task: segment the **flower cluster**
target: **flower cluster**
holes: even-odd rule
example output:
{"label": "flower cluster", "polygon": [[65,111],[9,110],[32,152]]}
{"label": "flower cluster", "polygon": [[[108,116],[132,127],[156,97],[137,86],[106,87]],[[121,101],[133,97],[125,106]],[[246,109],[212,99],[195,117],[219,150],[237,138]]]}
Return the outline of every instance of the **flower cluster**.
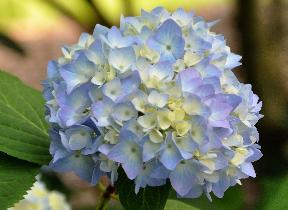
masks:
{"label": "flower cluster", "polygon": [[209,30],[217,21],[208,23],[199,17],[180,8],[171,14],[163,8],[159,7],[150,12],[142,11],[141,16],[133,17],[121,17],[120,28],[114,27],[109,29],[97,24],[92,35],[82,34],[78,44],[62,48],[64,56],[55,61],[51,61],[48,66],[48,78],[43,82],[47,111],[46,117],[51,125],[50,135],[52,140],[50,151],[53,157],[50,167],[59,172],[72,171],[91,183],[96,184],[99,178],[104,175],[110,176],[112,183],[117,179],[117,170],[121,165],[128,178],[135,181],[135,193],[146,186],[159,186],[165,184],[168,178],[179,196],[192,198],[199,197],[203,192],[210,198],[209,192],[213,192],[217,196],[221,198],[230,185],[241,184],[240,179],[256,176],[251,162],[258,160],[262,156],[258,143],[258,133],[255,125],[262,116],[259,112],[262,105],[257,96],[252,91],[250,85],[240,83],[231,70],[239,65],[241,57],[230,52],[223,36],[214,33]]}
{"label": "flower cluster", "polygon": [[26,193],[28,194],[24,196],[24,199],[17,203],[14,207],[10,208],[7,209],[10,210],[26,210],[30,209],[30,210],[34,209],[45,210],[70,210],[71,208],[67,202],[64,195],[56,191],[48,191],[43,183],[39,181],[38,181],[36,182],[35,182],[32,188]]}

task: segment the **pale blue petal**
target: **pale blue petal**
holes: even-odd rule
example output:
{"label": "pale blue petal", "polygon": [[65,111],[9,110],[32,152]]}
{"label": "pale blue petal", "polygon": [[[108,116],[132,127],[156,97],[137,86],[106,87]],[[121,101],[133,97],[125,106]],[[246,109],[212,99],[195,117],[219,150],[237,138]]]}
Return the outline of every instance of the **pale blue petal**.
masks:
{"label": "pale blue petal", "polygon": [[204,78],[203,80],[203,84],[208,85],[212,85],[212,86],[214,90],[215,94],[217,94],[221,92],[222,92],[221,84],[220,83],[220,79],[217,77],[211,77],[207,78]]}
{"label": "pale blue petal", "polygon": [[155,15],[159,17],[168,17],[169,13],[164,7],[159,6],[155,8],[151,11],[151,14]]}
{"label": "pale blue petal", "polygon": [[67,85],[67,92],[68,94],[72,92],[75,88],[80,86],[80,85],[85,83],[89,81],[92,77],[97,68],[96,65],[89,61],[85,55],[81,53],[77,58],[76,60],[72,61],[72,63],[64,65],[60,70],[60,73]]}
{"label": "pale blue petal", "polygon": [[123,163],[122,162],[122,166],[124,170],[127,175],[128,178],[132,180],[136,178],[140,171],[142,166],[142,164],[140,160],[135,158],[129,158],[127,162]]}
{"label": "pale blue petal", "polygon": [[191,95],[187,95],[184,100],[183,107],[184,111],[189,115],[197,115],[205,117],[208,117],[210,114],[210,109],[203,103],[202,103],[201,99],[197,96],[193,95],[189,94]]}
{"label": "pale blue petal", "polygon": [[61,142],[64,147],[69,151],[72,151],[69,146],[69,141],[67,135],[66,136],[65,132],[61,131],[59,131],[59,133],[61,137]]}
{"label": "pale blue petal", "polygon": [[165,45],[161,43],[154,39],[153,35],[152,37],[148,38],[147,41],[147,46],[152,49],[156,51],[161,54],[162,53],[165,51],[166,47]]}
{"label": "pale blue petal", "polygon": [[100,145],[98,149],[99,151],[100,152],[105,155],[108,155],[110,151],[111,151],[114,146],[115,145],[107,144],[104,144]]}
{"label": "pale blue petal", "polygon": [[103,86],[102,90],[104,95],[105,95],[110,98],[114,101],[116,101],[122,94],[122,89],[121,82],[119,78],[116,78],[108,82]]}
{"label": "pale blue petal", "polygon": [[193,186],[188,194],[185,195],[185,198],[197,198],[201,196],[203,192],[203,186],[199,185],[201,184],[197,184]]}
{"label": "pale blue petal", "polygon": [[85,54],[89,61],[90,61],[96,64],[104,64],[105,62],[105,56],[102,41],[99,39],[97,39],[89,46],[88,50],[84,51]]}
{"label": "pale blue petal", "polygon": [[114,105],[112,101],[108,98],[104,98],[104,100],[103,101],[99,101],[93,104],[92,103],[92,108],[93,118],[94,116],[96,120],[95,123],[96,125],[101,127],[106,126],[110,124],[109,119],[111,113],[112,113]]}
{"label": "pale blue petal", "polygon": [[52,142],[51,143],[49,149],[50,154],[53,156],[53,160],[51,161],[55,162],[70,155],[71,155],[72,151],[65,147],[62,143],[61,138],[59,134],[56,130],[52,129],[50,129],[49,132],[49,137],[50,137]]}
{"label": "pale blue petal", "polygon": [[215,121],[224,120],[229,116],[233,109],[229,104],[218,102],[212,102],[210,106],[211,112],[210,119]]}
{"label": "pale blue petal", "polygon": [[98,136],[95,140],[94,138],[92,144],[87,146],[87,147],[82,150],[81,154],[86,155],[94,154],[98,151],[99,147],[103,142],[103,138],[102,136]]}
{"label": "pale blue petal", "polygon": [[246,161],[249,162],[253,162],[259,160],[263,155],[259,149],[260,149],[260,146],[257,148],[258,145],[253,145],[248,149],[251,151],[252,155],[247,158]]}
{"label": "pale blue petal", "polygon": [[173,11],[172,18],[178,23],[180,24],[178,25],[184,26],[189,24],[193,22],[193,16],[194,16],[193,12],[187,12],[182,8],[178,8],[174,13]]}
{"label": "pale blue petal", "polygon": [[173,75],[173,71],[171,62],[167,61],[165,61],[157,63],[151,67],[150,72],[150,76],[153,77],[153,76],[159,79],[159,80],[163,80],[165,79],[170,80]]}
{"label": "pale blue petal", "polygon": [[191,131],[190,129],[191,136],[194,142],[196,142],[199,146],[200,147],[207,143],[208,143],[209,140],[207,136],[208,130],[207,132],[206,127],[207,121],[202,117],[198,116],[194,116],[195,117],[191,118],[191,122],[190,120],[191,126]]}
{"label": "pale blue petal", "polygon": [[183,92],[187,92],[194,93],[196,88],[198,88],[203,82],[201,78],[200,79],[200,74],[194,69],[193,68],[189,68],[189,69],[184,70],[180,72],[177,76],[177,78],[179,81],[181,85],[182,89]]}
{"label": "pale blue petal", "polygon": [[112,116],[116,121],[120,122],[127,121],[137,116],[137,112],[132,104],[133,103],[127,102],[129,103],[118,103],[118,104],[114,106]]}
{"label": "pale blue petal", "polygon": [[101,89],[97,86],[93,86],[89,91],[88,93],[89,97],[93,103],[99,101],[103,99],[103,94]]}
{"label": "pale blue petal", "polygon": [[69,156],[59,160],[54,163],[49,163],[49,167],[56,171],[60,173],[70,172],[72,171],[76,173],[79,177],[89,182],[91,182],[92,177],[95,164],[95,163],[91,157],[75,154]]}
{"label": "pale blue petal", "polygon": [[241,171],[247,175],[249,175],[251,177],[255,178],[256,176],[256,174],[253,166],[252,163],[247,162],[243,162],[245,163],[242,163],[240,167]]}
{"label": "pale blue petal", "polygon": [[166,168],[170,170],[174,170],[179,162],[183,159],[181,153],[176,145],[173,140],[171,134],[169,134],[166,140],[166,143],[162,152],[161,152],[159,160]]}
{"label": "pale blue petal", "polygon": [[99,24],[96,24],[95,29],[94,27],[93,35],[95,38],[95,39],[99,38],[100,35],[105,35],[108,31],[109,29],[106,27]]}
{"label": "pale blue petal", "polygon": [[121,78],[121,87],[124,95],[126,96],[133,93],[138,90],[139,87],[141,83],[141,79],[139,74],[138,71],[132,71],[130,74],[123,78]]}
{"label": "pale blue petal", "polygon": [[107,35],[108,43],[111,47],[115,47],[119,48],[131,46],[135,41],[135,39],[134,38],[129,36],[123,37],[120,31],[117,27],[113,26],[109,31]]}
{"label": "pale blue petal", "polygon": [[171,171],[166,168],[166,167],[161,164],[158,165],[158,166],[153,169],[150,176],[153,178],[160,179],[165,179],[165,180],[170,177],[168,176],[170,175]]}
{"label": "pale blue petal", "polygon": [[233,111],[242,101],[242,100],[240,96],[233,94],[219,94],[215,95],[215,100],[218,102],[222,103],[226,103],[229,104],[232,108],[233,106]]}
{"label": "pale blue petal", "polygon": [[98,160],[94,167],[92,175],[91,183],[92,185],[96,185],[99,181],[102,176],[106,176],[106,173],[100,170],[100,163]]}
{"label": "pale blue petal", "polygon": [[195,150],[197,147],[197,145],[190,136],[189,134],[188,136],[182,137],[183,138],[173,136],[174,140],[175,141],[178,148],[181,153],[183,158],[185,159],[189,159],[193,157],[193,154]]}
{"label": "pale blue petal", "polygon": [[91,78],[84,75],[80,75],[76,73],[69,71],[64,70],[66,69],[61,69],[61,74],[62,78],[66,81],[67,85],[67,93],[69,94],[76,88],[88,81]]}
{"label": "pale blue petal", "polygon": [[194,52],[202,52],[208,50],[212,48],[212,44],[211,43],[204,40],[204,39],[197,35],[197,33],[195,31],[191,30],[188,35],[187,39],[186,40],[186,47]]}
{"label": "pale blue petal", "polygon": [[228,180],[232,178],[229,178],[226,174],[226,172],[222,172],[220,175],[220,178],[218,182],[214,183],[213,184],[212,190],[215,195],[219,198],[222,198],[224,196],[224,192],[228,189],[231,184],[230,185],[230,180]]}
{"label": "pale blue petal", "polygon": [[91,101],[88,94],[89,85],[82,85],[81,87],[77,88],[74,90],[68,95],[67,95],[63,85],[59,85],[55,91],[56,93],[56,99],[60,107],[68,107],[71,109],[76,110],[90,105]]}
{"label": "pale blue petal", "polygon": [[184,53],[184,50],[185,42],[183,38],[179,36],[175,36],[177,37],[174,37],[171,43],[171,51],[175,59],[179,59],[183,57]]}
{"label": "pale blue petal", "polygon": [[151,178],[150,175],[152,170],[157,166],[155,162],[151,162],[146,164],[141,168],[141,170],[138,176],[136,177],[135,182],[135,192],[136,194],[139,192],[140,188],[144,188],[148,185],[149,186],[160,186],[166,183],[166,179],[159,179]]}
{"label": "pale blue petal", "polygon": [[151,49],[155,50],[161,54],[161,56],[160,60],[164,61],[167,60],[174,61],[179,58],[183,56],[184,52],[184,48],[185,42],[183,38],[182,39],[182,34],[181,29],[175,21],[171,19],[167,19],[159,28],[154,35],[149,38],[147,44]]}
{"label": "pale blue petal", "polygon": [[181,37],[182,35],[181,29],[177,23],[173,20],[172,19],[168,19],[162,24],[156,32],[155,39],[162,44],[171,43],[171,42],[175,36]]}
{"label": "pale blue petal", "polygon": [[68,140],[68,144],[71,150],[80,150],[87,146],[91,145],[92,143],[91,135],[93,131],[89,127],[80,125],[78,126],[74,126],[65,131],[65,135],[67,136]]}
{"label": "pale blue petal", "polygon": [[131,47],[126,47],[124,48],[119,48],[111,49],[110,53],[109,54],[109,63],[115,68],[121,72],[124,72],[131,68],[132,64],[135,63],[136,57],[134,49]]}
{"label": "pale blue petal", "polygon": [[63,106],[65,107],[61,107],[58,111],[57,116],[59,118],[61,126],[66,127],[70,126],[84,123],[88,118],[89,117],[88,113],[84,113],[85,109],[85,107],[81,108],[81,107],[77,110],[74,109],[67,106]]}
{"label": "pale blue petal", "polygon": [[60,76],[59,73],[58,63],[55,61],[49,61],[47,67],[47,79],[54,79],[59,77]]}
{"label": "pale blue petal", "polygon": [[138,138],[136,135],[129,131],[124,131],[120,133],[120,139],[119,143],[114,146],[111,150],[108,155],[108,158],[122,164],[122,166],[127,175],[129,179],[134,179],[138,174],[139,173],[142,166],[142,154],[140,147],[136,142]]}
{"label": "pale blue petal", "polygon": [[200,73],[202,77],[215,77],[213,76],[220,77],[221,75],[221,71],[214,65],[210,64],[210,59],[211,58],[207,57],[201,60],[197,65],[196,63],[195,69]]}
{"label": "pale blue petal", "polygon": [[231,69],[237,67],[241,65],[241,62],[240,61],[242,57],[233,53],[230,53],[228,57],[227,58],[226,65],[225,63],[225,68],[227,68]]}
{"label": "pale blue petal", "polygon": [[182,196],[186,195],[192,188],[195,184],[196,185],[199,181],[197,177],[197,173],[196,172],[200,169],[198,169],[196,164],[191,161],[183,160],[177,165],[176,169],[171,172],[169,177],[172,186],[179,195]]}
{"label": "pale blue petal", "polygon": [[211,85],[203,85],[199,86],[195,91],[195,94],[198,96],[202,99],[209,98],[207,97],[212,97],[215,93],[214,87]]}
{"label": "pale blue petal", "polygon": [[144,144],[143,147],[143,161],[146,162],[150,160],[155,157],[160,150],[161,146],[161,144],[154,143],[152,142],[148,139]]}

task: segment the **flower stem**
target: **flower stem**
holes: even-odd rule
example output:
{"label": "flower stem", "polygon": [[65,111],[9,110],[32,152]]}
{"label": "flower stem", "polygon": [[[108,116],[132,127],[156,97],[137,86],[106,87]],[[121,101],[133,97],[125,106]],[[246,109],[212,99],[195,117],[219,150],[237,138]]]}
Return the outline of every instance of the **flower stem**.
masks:
{"label": "flower stem", "polygon": [[115,188],[111,185],[109,185],[103,193],[101,197],[100,196],[100,200],[96,208],[96,210],[105,210],[105,208],[107,205],[110,199],[112,198],[116,199],[117,195],[116,197],[114,193],[115,192]]}

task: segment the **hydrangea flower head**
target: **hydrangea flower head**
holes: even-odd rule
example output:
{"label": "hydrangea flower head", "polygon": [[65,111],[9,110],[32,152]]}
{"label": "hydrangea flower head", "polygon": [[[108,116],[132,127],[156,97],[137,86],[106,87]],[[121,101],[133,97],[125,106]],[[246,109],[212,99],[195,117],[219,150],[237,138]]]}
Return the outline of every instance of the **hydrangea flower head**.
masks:
{"label": "hydrangea flower head", "polygon": [[63,48],[63,56],[56,61],[51,61],[48,66],[48,77],[43,83],[47,109],[46,118],[51,125],[50,136],[52,140],[50,150],[53,157],[49,167],[59,172],[72,171],[91,183],[96,184],[100,176],[108,175],[113,183],[117,180],[117,169],[122,166],[128,178],[135,181],[135,193],[146,186],[159,186],[165,184],[168,178],[178,195],[182,197],[195,198],[204,193],[210,198],[211,191],[218,197],[222,197],[225,191],[231,186],[241,183],[241,179],[256,176],[252,163],[262,156],[258,142],[258,133],[255,125],[262,116],[259,112],[262,105],[257,96],[251,91],[251,86],[238,81],[231,69],[240,65],[241,57],[230,52],[223,36],[210,31],[215,22],[207,23],[200,17],[180,9],[170,13],[159,6],[150,12],[142,11],[141,15],[136,17],[121,17],[120,29],[113,27],[109,29],[100,25],[96,25],[93,35],[83,34],[77,44]]}

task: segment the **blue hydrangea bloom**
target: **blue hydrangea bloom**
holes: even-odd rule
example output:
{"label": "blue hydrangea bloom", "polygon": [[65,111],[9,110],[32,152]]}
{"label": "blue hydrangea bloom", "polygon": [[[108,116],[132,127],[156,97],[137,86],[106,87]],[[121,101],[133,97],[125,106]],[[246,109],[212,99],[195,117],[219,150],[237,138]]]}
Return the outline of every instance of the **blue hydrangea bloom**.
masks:
{"label": "blue hydrangea bloom", "polygon": [[51,125],[50,135],[51,139],[50,153],[53,157],[49,167],[58,172],[73,171],[83,179],[95,185],[100,177],[105,175],[110,177],[112,184],[117,180],[117,169],[122,166],[128,178],[135,181],[135,193],[147,186],[161,186],[169,179],[172,186],[180,197],[196,198],[204,194],[211,200],[210,193],[214,193],[218,197],[223,197],[225,191],[231,186],[241,183],[241,179],[256,176],[252,163],[262,157],[258,143],[259,135],[255,126],[262,116],[260,112],[262,104],[257,95],[253,93],[251,85],[239,82],[231,69],[240,65],[241,56],[231,53],[223,36],[213,33],[210,29],[217,21],[208,23],[193,13],[179,9],[172,13],[159,6],[150,12],[142,10],[141,15],[136,17],[121,17],[120,28],[114,27],[110,29],[97,24],[92,35],[82,34],[77,44],[63,47],[63,57],[48,63],[47,78],[43,83],[43,95],[46,101],[46,119]]}

